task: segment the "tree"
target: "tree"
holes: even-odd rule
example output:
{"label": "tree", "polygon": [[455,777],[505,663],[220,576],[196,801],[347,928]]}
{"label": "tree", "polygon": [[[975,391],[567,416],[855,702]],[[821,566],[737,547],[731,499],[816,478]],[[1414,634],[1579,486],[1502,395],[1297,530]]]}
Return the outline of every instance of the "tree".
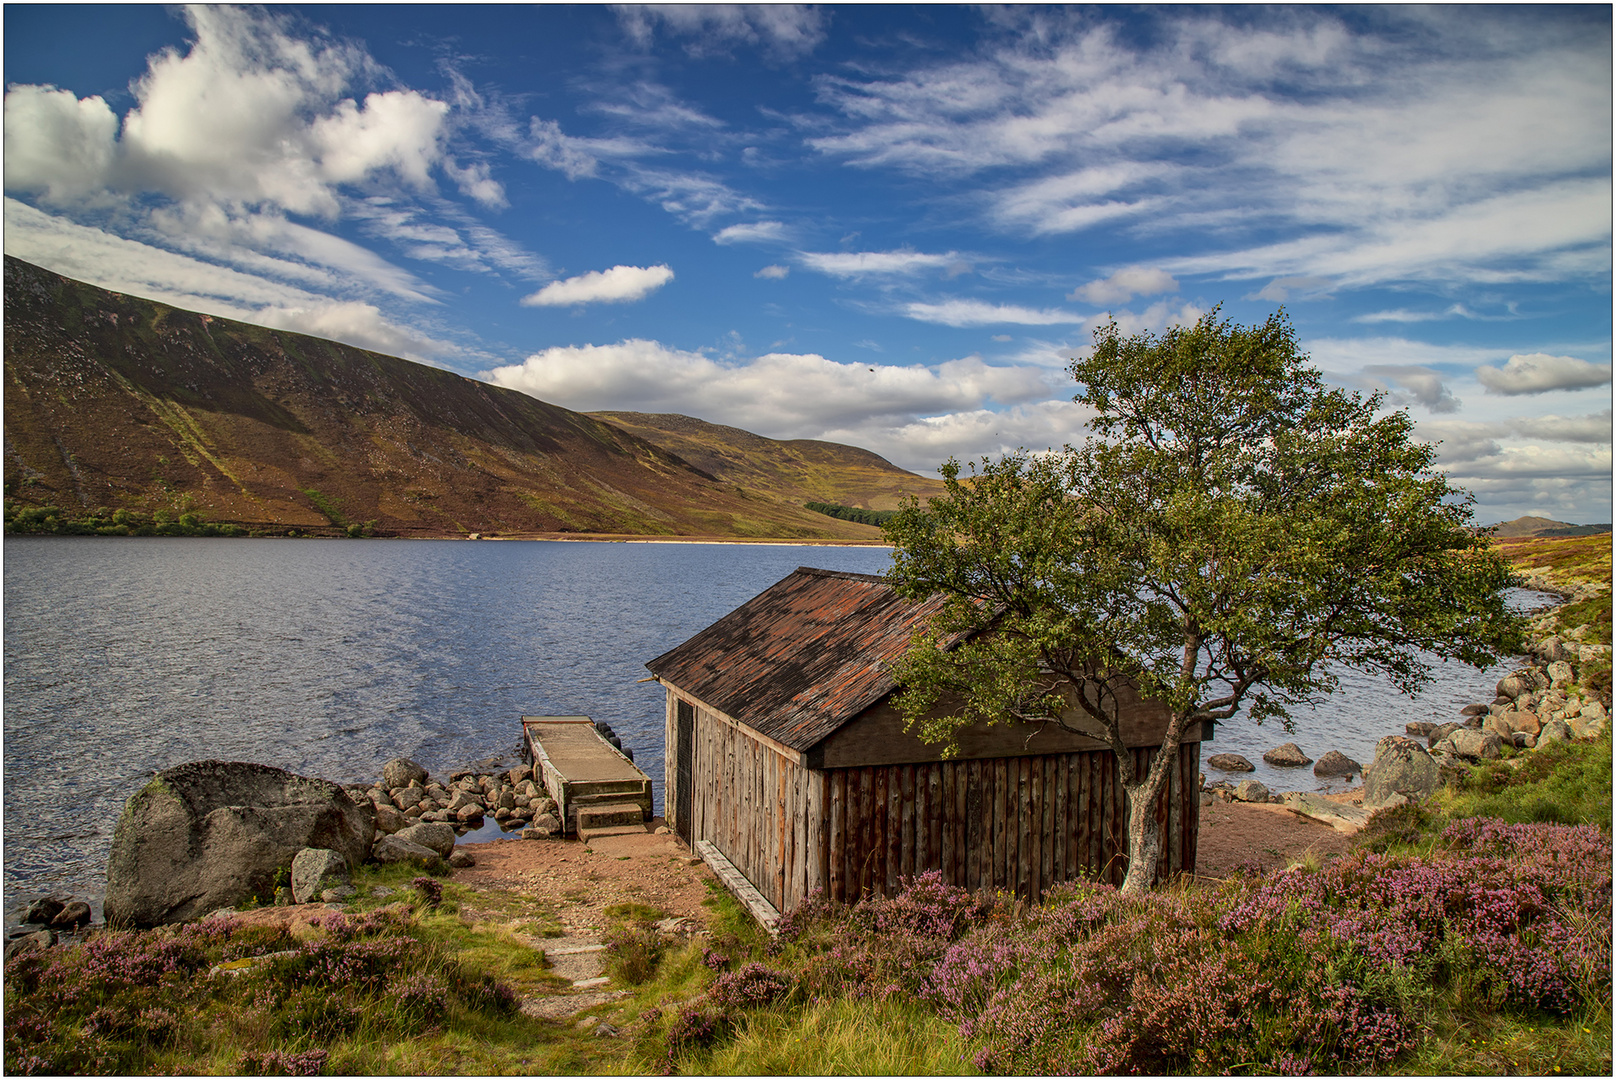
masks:
{"label": "tree", "polygon": [[[1068,368],[1081,389],[1074,399],[1095,411],[1086,443],[1047,455],[1012,454],[961,477],[957,460],[941,467],[947,491],[923,508],[912,498],[884,530],[895,548],[891,578],[901,594],[917,599],[943,593],[948,602],[898,664],[898,708],[927,741],[956,745],[958,730],[973,723],[1054,724],[1104,741],[1113,749],[1128,802],[1129,863],[1123,891],[1145,890],[1153,879],[1161,847],[1152,811],[1192,725],[1225,721],[1240,713],[1292,727],[1288,706],[1316,702],[1336,687],[1339,666],[1385,674],[1402,692],[1413,693],[1428,679],[1430,654],[1483,667],[1520,648],[1523,625],[1504,603],[1513,572],[1470,522],[1473,498],[1432,469],[1435,450],[1413,440],[1406,412],[1381,413],[1383,398],[1328,388],[1300,350],[1283,310],[1249,329],[1220,320],[1216,308],[1192,326],[1125,338],[1114,321],[1096,330],[1093,354]],[[1145,776],[1134,768],[1119,726],[1118,695],[1132,690],[1165,703],[1171,717]]]}

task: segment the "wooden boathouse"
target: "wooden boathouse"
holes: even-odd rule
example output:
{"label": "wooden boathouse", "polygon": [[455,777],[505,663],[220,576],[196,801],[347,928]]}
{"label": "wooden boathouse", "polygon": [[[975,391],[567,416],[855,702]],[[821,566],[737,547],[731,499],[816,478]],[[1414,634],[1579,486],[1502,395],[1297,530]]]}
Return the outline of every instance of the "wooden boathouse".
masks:
{"label": "wooden boathouse", "polygon": [[[720,854],[776,913],[788,911],[816,888],[841,901],[896,894],[900,878],[936,868],[947,882],[970,889],[1001,889],[1032,899],[1057,882],[1087,877],[1121,884],[1127,859],[1125,800],[1112,751],[1103,742],[1050,726],[980,726],[962,731],[959,755],[943,761],[940,749],[907,732],[890,699],[898,688],[887,671],[942,601],[906,602],[879,576],[801,568],[646,666],[666,690],[665,814],[671,828],[697,851]],[[1155,814],[1163,837],[1158,875],[1194,870],[1198,826],[1200,734],[1191,731]],[[1145,769],[1167,723],[1163,706],[1138,699],[1124,705],[1124,735],[1138,768]]]}

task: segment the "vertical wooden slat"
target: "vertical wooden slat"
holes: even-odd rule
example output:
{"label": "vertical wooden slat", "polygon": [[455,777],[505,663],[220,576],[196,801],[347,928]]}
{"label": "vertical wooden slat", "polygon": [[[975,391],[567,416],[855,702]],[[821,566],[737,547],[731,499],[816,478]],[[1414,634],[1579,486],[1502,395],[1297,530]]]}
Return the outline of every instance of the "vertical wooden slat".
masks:
{"label": "vertical wooden slat", "polygon": [[1058,754],[1050,759],[1049,785],[1054,789],[1049,818],[1051,825],[1048,834],[1053,842],[1049,856],[1048,884],[1066,880],[1067,874],[1065,865],[1067,846],[1066,810],[1068,803],[1067,787],[1069,754]]}
{"label": "vertical wooden slat", "polygon": [[1037,788],[1041,785],[1041,776],[1034,759],[1022,756],[1018,760],[1018,804],[1017,855],[1017,894],[1030,900],[1036,893],[1035,870],[1039,862],[1037,826],[1039,815]]}
{"label": "vertical wooden slat", "polygon": [[883,895],[890,897],[897,894],[901,858],[902,836],[901,811],[902,807],[901,766],[888,766],[885,770],[887,777],[887,800],[885,822],[885,867]]}
{"label": "vertical wooden slat", "polygon": [[824,771],[802,769],[806,808],[804,840],[804,899],[815,890],[828,890],[826,872],[828,868],[822,856],[824,843],[828,829],[828,818],[823,797],[828,776]]}
{"label": "vertical wooden slat", "polygon": [[991,806],[990,850],[988,867],[985,874],[986,882],[996,889],[1003,888],[1005,883],[1004,862],[1005,843],[1004,838],[1005,821],[1004,786],[1002,779],[1006,771],[1005,760],[997,759],[984,764],[985,799]]}
{"label": "vertical wooden slat", "polygon": [[875,803],[875,770],[871,767],[862,767],[860,771],[859,814],[858,883],[858,894],[861,898],[870,894],[872,882],[872,861],[875,845],[874,807]]}
{"label": "vertical wooden slat", "polygon": [[885,767],[875,767],[873,773],[872,820],[873,824],[871,889],[872,895],[886,895],[887,835],[889,770]]}
{"label": "vertical wooden slat", "polygon": [[830,827],[827,856],[829,883],[828,890],[832,898],[840,902],[845,902],[847,898],[845,869],[846,819],[845,811],[847,770],[835,770],[829,774]]}
{"label": "vertical wooden slat", "polygon": [[962,851],[963,847],[952,842],[954,827],[953,771],[957,763],[951,761],[938,764],[938,777],[941,783],[940,844],[937,852],[938,864],[945,882],[958,885],[956,855]]}
{"label": "vertical wooden slat", "polygon": [[1056,783],[1056,757],[1044,756],[1040,762],[1043,772],[1043,790],[1041,824],[1041,837],[1040,880],[1038,886],[1038,896],[1054,882],[1056,871],[1055,855],[1057,849],[1055,807],[1060,790]]}
{"label": "vertical wooden slat", "polygon": [[900,876],[912,877],[915,873],[915,831],[919,801],[916,789],[914,764],[899,765],[899,782],[900,790],[899,809],[900,823],[899,864],[898,869]]}
{"label": "vertical wooden slat", "polygon": [[942,870],[942,831],[944,811],[942,775],[943,767],[939,761],[927,765],[926,779],[928,813],[926,819],[926,849],[925,868]]}
{"label": "vertical wooden slat", "polygon": [[1188,788],[1184,827],[1184,839],[1183,866],[1186,873],[1195,873],[1198,847],[1198,827],[1201,804],[1199,776],[1200,770],[1200,743],[1196,742],[1194,746],[1193,756],[1187,763]]}
{"label": "vertical wooden slat", "polygon": [[1111,754],[1106,754],[1101,759],[1101,817],[1099,821],[1101,841],[1101,861],[1104,868],[1103,880],[1115,883],[1114,845],[1112,841],[1115,811],[1114,799],[1115,795],[1114,780],[1115,769]]}

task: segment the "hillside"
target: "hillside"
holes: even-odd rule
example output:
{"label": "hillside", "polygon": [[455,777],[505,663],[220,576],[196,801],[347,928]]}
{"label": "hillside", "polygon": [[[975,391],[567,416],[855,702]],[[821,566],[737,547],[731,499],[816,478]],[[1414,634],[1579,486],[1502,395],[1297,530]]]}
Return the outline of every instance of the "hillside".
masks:
{"label": "hillside", "polygon": [[589,414],[629,432],[681,458],[722,481],[766,493],[797,505],[813,501],[880,510],[896,509],[904,493],[923,498],[943,494],[943,482],[903,470],[873,452],[841,444],[812,440],[773,440],[736,428],[719,425],[679,414],[651,414],[631,412],[598,412]]}
{"label": "hillside", "polygon": [[[104,510],[192,512],[204,519],[269,532],[337,533],[350,523],[399,536],[591,534],[814,539],[876,539],[877,529],[809,512],[795,499],[719,478],[618,426],[443,370],[320,339],[199,314],[73,281],[8,256],[5,261],[5,493],[9,506],[60,506],[66,516]],[[837,500],[896,498],[896,480],[885,494],[858,450],[826,446],[820,482]],[[751,472],[766,477],[771,467],[760,462]]]}
{"label": "hillside", "polygon": [[1493,535],[1502,539],[1532,537],[1564,537],[1597,535],[1611,532],[1612,526],[1608,524],[1578,525],[1535,516],[1524,516],[1495,526]]}

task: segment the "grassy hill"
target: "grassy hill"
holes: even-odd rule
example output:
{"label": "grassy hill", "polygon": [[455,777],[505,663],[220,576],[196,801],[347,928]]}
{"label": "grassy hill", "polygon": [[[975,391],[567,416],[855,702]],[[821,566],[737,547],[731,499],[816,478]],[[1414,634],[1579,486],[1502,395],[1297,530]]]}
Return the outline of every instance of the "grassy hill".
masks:
{"label": "grassy hill", "polygon": [[1610,524],[1579,525],[1528,515],[1495,526],[1493,535],[1499,538],[1562,537],[1608,534],[1613,529]]}
{"label": "grassy hill", "polygon": [[[772,443],[751,435],[763,458],[741,461],[723,478],[622,427],[447,371],[312,337],[208,316],[93,287],[8,257],[5,261],[5,493],[9,510],[56,505],[65,518],[96,513],[185,514],[268,533],[338,534],[357,524],[382,535],[641,535],[803,539],[876,539],[878,529],[813,513],[774,486],[751,486],[788,470],[766,459]],[[854,448],[817,443],[799,457],[814,466],[815,491],[837,501],[895,501],[901,487],[925,482]]]}

